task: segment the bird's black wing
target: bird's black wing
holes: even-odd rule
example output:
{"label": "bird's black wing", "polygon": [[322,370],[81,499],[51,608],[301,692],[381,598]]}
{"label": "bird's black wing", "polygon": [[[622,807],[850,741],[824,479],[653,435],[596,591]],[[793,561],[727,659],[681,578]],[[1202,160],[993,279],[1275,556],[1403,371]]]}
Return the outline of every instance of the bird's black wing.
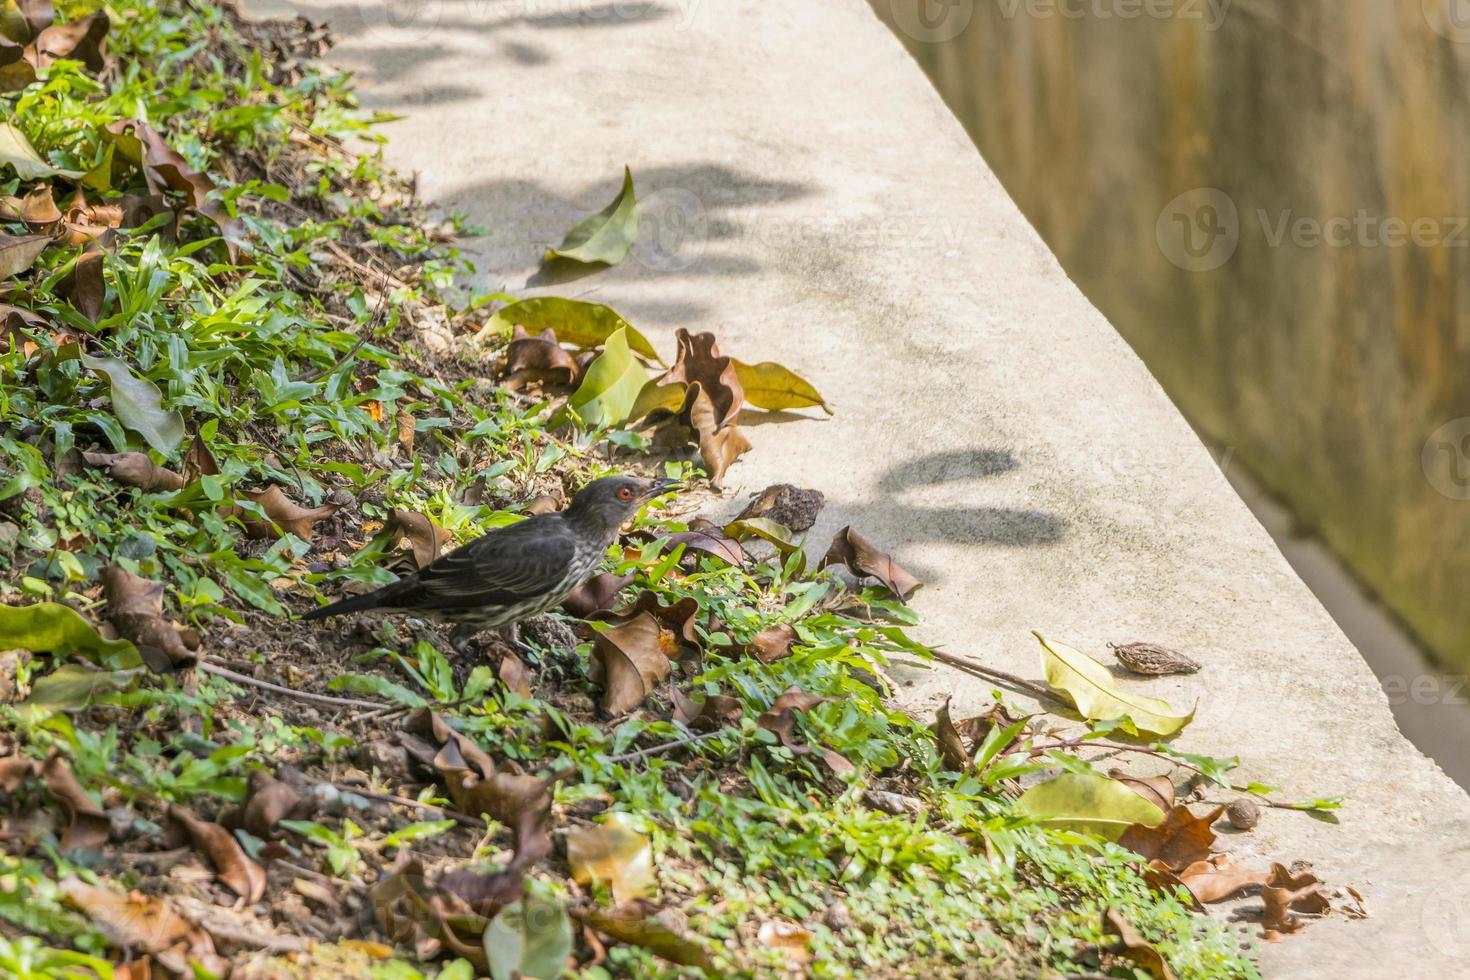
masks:
{"label": "bird's black wing", "polygon": [[414,583],[392,599],[403,608],[435,609],[513,605],[548,594],[562,585],[576,553],[576,539],[559,515],[543,515],[493,531],[435,560],[419,572]]}

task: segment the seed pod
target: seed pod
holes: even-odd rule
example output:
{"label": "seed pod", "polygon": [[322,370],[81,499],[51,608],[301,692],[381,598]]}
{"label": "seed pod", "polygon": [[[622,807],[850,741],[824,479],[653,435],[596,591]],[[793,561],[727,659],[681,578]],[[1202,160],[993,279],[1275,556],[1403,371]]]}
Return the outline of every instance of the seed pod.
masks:
{"label": "seed pod", "polygon": [[1148,675],[1158,675],[1184,673],[1194,673],[1200,670],[1201,665],[1192,659],[1173,650],[1150,643],[1137,642],[1126,644],[1108,644],[1120,664],[1131,672]]}
{"label": "seed pod", "polygon": [[1260,815],[1258,807],[1252,800],[1245,798],[1239,798],[1227,806],[1226,815],[1228,822],[1237,829],[1245,831],[1251,830],[1257,825]]}

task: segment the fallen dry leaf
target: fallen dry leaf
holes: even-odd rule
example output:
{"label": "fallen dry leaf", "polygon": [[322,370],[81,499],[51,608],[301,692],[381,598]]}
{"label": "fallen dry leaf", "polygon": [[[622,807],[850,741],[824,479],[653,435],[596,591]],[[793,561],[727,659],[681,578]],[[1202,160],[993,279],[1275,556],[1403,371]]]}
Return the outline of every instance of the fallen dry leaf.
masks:
{"label": "fallen dry leaf", "polygon": [[105,812],[84,790],[76,779],[66,758],[53,749],[41,768],[41,775],[49,792],[65,809],[69,821],[61,841],[62,850],[84,849],[97,850],[105,844],[109,836],[110,822]]}
{"label": "fallen dry leaf", "polygon": [[746,556],[744,550],[738,542],[724,535],[718,527],[713,525],[696,527],[692,521],[690,530],[675,533],[663,538],[663,550],[670,550],[680,544],[684,544],[686,554],[690,551],[699,551],[717,558],[731,565],[739,567],[745,564]]}
{"label": "fallen dry leaf", "polygon": [[813,956],[810,946],[812,934],[800,924],[786,920],[768,920],[759,927],[756,940],[768,948],[775,950],[783,956],[790,967],[798,968],[809,962]]}
{"label": "fallen dry leaf", "polygon": [[876,578],[892,593],[905,602],[922,584],[887,554],[881,551],[847,525],[838,531],[821,563],[822,567],[838,564],[846,566],[856,575]]}
{"label": "fallen dry leaf", "polygon": [[437,526],[425,515],[402,509],[393,509],[390,514],[389,532],[392,536],[391,540],[394,544],[407,543],[412,552],[415,570],[422,569],[444,553],[454,542],[454,535],[447,530]]}
{"label": "fallen dry leaf", "polygon": [[707,399],[713,412],[712,428],[719,428],[731,421],[738,412],[743,402],[743,389],[731,358],[719,355],[715,334],[708,332],[693,334],[681,327],[676,333],[677,354],[674,363],[660,382],[664,384],[683,383],[692,387],[698,385]]}
{"label": "fallen dry leaf", "polygon": [[341,504],[329,503],[313,508],[304,508],[292,502],[278,485],[272,485],[264,491],[244,495],[259,505],[269,520],[263,521],[248,518],[243,521],[247,537],[254,539],[268,539],[277,537],[282,533],[290,533],[308,543],[312,541],[314,524],[333,515],[341,508]]}
{"label": "fallen dry leaf", "polygon": [[794,754],[799,756],[816,752],[832,772],[851,772],[856,768],[849,760],[832,750],[823,746],[814,747],[798,739],[796,735],[797,722],[796,715],[811,709],[827,699],[802,691],[797,685],[792,685],[776,699],[771,708],[757,717],[757,725],[775,734],[782,745]]}
{"label": "fallen dry leaf", "polygon": [[139,577],[119,566],[107,566],[101,573],[103,588],[108,604],[108,618],[120,636],[133,642],[149,668],[157,673],[191,669],[198,663],[198,656],[188,646],[180,629],[163,615],[164,584]]}
{"label": "fallen dry leaf", "polygon": [[695,731],[709,731],[738,722],[744,711],[742,703],[736,698],[726,695],[711,695],[702,700],[695,700],[683,694],[676,686],[671,686],[671,699],[675,707],[674,719]]}
{"label": "fallen dry leaf", "polygon": [[1138,968],[1156,980],[1174,980],[1174,975],[1160,952],[1114,909],[1110,908],[1105,911],[1103,925],[1104,932],[1117,938],[1110,951],[1116,955],[1130,961]]}
{"label": "fallen dry leaf", "polygon": [[151,193],[156,195],[167,189],[185,194],[194,210],[214,222],[225,239],[231,262],[236,261],[238,254],[237,240],[243,236],[243,227],[238,220],[229,216],[220,202],[210,199],[209,194],[217,187],[209,177],[192,169],[184,158],[171,147],[157,131],[139,120],[120,120],[106,127],[120,154],[141,169]]}
{"label": "fallen dry leaf", "polygon": [[[590,617],[595,620],[623,624],[631,621],[644,613],[651,615],[663,629],[675,633],[683,646],[698,649],[702,646],[697,630],[698,601],[692,597],[682,598],[667,606],[662,603],[658,594],[650,590],[639,594],[634,603],[614,611],[599,612]],[[681,649],[670,654],[671,659],[677,659]]]}
{"label": "fallen dry leaf", "polygon": [[78,257],[71,273],[57,286],[57,291],[90,321],[95,322],[100,317],[106,294],[104,274],[104,253],[100,251],[85,251]]}
{"label": "fallen dry leaf", "polygon": [[309,806],[290,784],[277,779],[264,770],[255,770],[250,774],[246,802],[220,822],[229,827],[238,827],[263,840],[274,840],[278,835],[276,826],[280,820],[288,818],[304,818]]}
{"label": "fallen dry leaf", "polygon": [[1167,815],[1175,805],[1175,788],[1169,776],[1161,775],[1150,777],[1139,777],[1131,776],[1118,769],[1111,769],[1107,775],[1127,785],[1146,799],[1154,803]]}
{"label": "fallen dry leaf", "polygon": [[58,882],[67,902],[85,914],[115,947],[125,951],[137,949],[152,955],[175,975],[193,975],[195,965],[210,975],[226,976],[229,965],[215,950],[212,939],[204,929],[195,926],[178,914],[163,900],[146,896],[136,891],[125,895],[101,885],[89,885],[72,874]]}
{"label": "fallen dry leaf", "polygon": [[619,592],[634,580],[634,575],[619,576],[608,573],[599,573],[586,581],[564,599],[561,608],[569,614],[578,618],[586,619],[601,611],[610,609]]}
{"label": "fallen dry leaf", "polygon": [[178,804],[170,804],[167,811],[168,820],[188,841],[193,848],[207,858],[214,867],[221,882],[252,905],[263,897],[267,881],[266,870],[247,856],[233,834],[218,824],[200,819],[188,809]]}
{"label": "fallen dry leaf", "polygon": [[[1210,856],[1212,846],[1216,838],[1212,825],[1224,811],[1224,806],[1217,807],[1204,817],[1197,817],[1186,805],[1180,804],[1167,811],[1164,821],[1153,827],[1137,824],[1130,826],[1117,841],[1120,845],[1136,852],[1149,861],[1157,860],[1176,872]],[[1140,793],[1156,804],[1157,799]]]}
{"label": "fallen dry leaf", "polygon": [[7,279],[29,269],[41,254],[54,241],[50,235],[37,235],[15,236],[0,233],[0,280]]}
{"label": "fallen dry leaf", "polygon": [[1330,903],[1323,892],[1321,880],[1308,872],[1294,873],[1280,863],[1274,863],[1261,892],[1264,907],[1261,920],[1264,936],[1268,941],[1277,942],[1282,936],[1296,932],[1305,927],[1309,922],[1293,913],[1320,915],[1330,911]]}
{"label": "fallen dry leaf", "polygon": [[483,971],[488,963],[480,938],[501,905],[518,900],[525,889],[522,872],[490,874],[465,870],[450,871],[433,884],[427,880],[422,863],[404,849],[393,869],[374,886],[369,896],[380,929],[395,943],[411,947],[420,960],[432,960],[445,950],[467,959]]}
{"label": "fallen dry leaf", "polygon": [[1208,859],[1195,862],[1178,872],[1178,879],[1201,902],[1215,902],[1228,897],[1248,887],[1264,885],[1269,876],[1267,872],[1246,869],[1232,863],[1227,855],[1215,854]]}
{"label": "fallen dry leaf", "polygon": [[505,651],[498,667],[497,675],[506,688],[526,698],[531,698],[530,672],[524,662],[512,651]]}
{"label": "fallen dry leaf", "polygon": [[626,622],[598,632],[595,637],[592,655],[593,680],[602,686],[601,706],[611,715],[621,715],[636,708],[671,672],[671,661],[660,645],[661,625],[651,613],[643,612]]}
{"label": "fallen dry leaf", "polygon": [[62,214],[55,202],[49,184],[42,183],[36,185],[24,196],[8,195],[0,198],[0,220],[11,222],[21,222],[38,228],[58,222],[62,219]]}
{"label": "fallen dry leaf", "polygon": [[763,630],[752,639],[749,646],[749,653],[763,663],[773,663],[791,656],[793,645],[798,641],[799,637],[794,626],[788,623],[781,623]]}
{"label": "fallen dry leaf", "polygon": [[568,351],[559,344],[553,330],[549,328],[534,336],[520,326],[516,326],[506,350],[506,387],[516,390],[534,382],[538,382],[560,386],[575,385],[581,374],[581,368]]}
{"label": "fallen dry leaf", "polygon": [[657,955],[676,964],[706,969],[712,965],[709,954],[703,944],[652,913],[645,902],[634,902],[609,911],[592,908],[573,909],[573,914],[585,924],[615,941],[648,949]]}
{"label": "fallen dry leaf", "polygon": [[615,903],[619,904],[652,894],[656,887],[652,864],[653,852],[650,838],[636,829],[632,820],[627,814],[617,812],[608,814],[601,824],[570,828],[566,838],[567,859],[575,881],[582,884],[606,883]]}
{"label": "fallen dry leaf", "polygon": [[81,61],[91,73],[101,72],[103,65],[103,43],[110,26],[107,16],[101,10],[82,18],[62,24],[51,24],[40,31],[27,49],[27,59],[38,69],[47,68],[58,59]]}
{"label": "fallen dry leaf", "polygon": [[971,755],[965,746],[962,738],[951,720],[950,709],[951,698],[947,697],[938,711],[935,724],[931,726],[935,733],[940,753],[946,768],[952,771],[962,772],[969,768]]}
{"label": "fallen dry leaf", "polygon": [[106,470],[111,477],[121,483],[140,488],[146,491],[174,491],[182,489],[187,485],[187,480],[181,475],[152,461],[146,452],[129,452],[117,454],[84,452],[80,454],[87,466]]}

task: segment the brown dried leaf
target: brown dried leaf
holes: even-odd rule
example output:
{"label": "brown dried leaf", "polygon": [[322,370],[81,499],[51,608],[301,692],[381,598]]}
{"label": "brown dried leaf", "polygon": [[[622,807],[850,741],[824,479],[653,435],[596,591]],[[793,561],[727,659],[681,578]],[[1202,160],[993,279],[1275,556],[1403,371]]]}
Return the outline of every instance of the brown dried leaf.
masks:
{"label": "brown dried leaf", "polygon": [[100,251],[84,251],[78,258],[71,273],[58,285],[58,292],[89,320],[95,322],[100,317],[106,294],[104,274],[104,252]]}
{"label": "brown dried leaf", "polygon": [[791,655],[793,646],[800,638],[794,626],[788,623],[781,623],[763,630],[752,639],[748,652],[758,660],[768,664],[787,658]]}
{"label": "brown dried leaf", "polygon": [[406,542],[412,550],[415,569],[422,569],[442,554],[455,541],[452,533],[436,525],[425,515],[402,509],[392,509],[389,528],[395,543]]}
{"label": "brown dried leaf", "polygon": [[891,557],[877,548],[847,525],[837,532],[822,563],[822,567],[837,564],[845,565],[854,573],[860,576],[870,576],[879,580],[889,591],[905,602],[922,584]]}
{"label": "brown dried leaf", "polygon": [[255,770],[250,774],[247,799],[241,808],[233,813],[230,820],[223,821],[227,826],[236,825],[262,840],[274,840],[277,836],[276,825],[281,820],[294,815],[304,808],[302,798],[291,785],[274,777],[264,770]]}
{"label": "brown dried leaf", "polygon": [[531,698],[530,672],[526,665],[514,652],[506,651],[502,657],[498,669],[498,677],[506,687],[523,697]]}
{"label": "brown dried leaf", "polygon": [[0,756],[0,792],[13,793],[29,778],[35,774],[36,765],[33,759],[17,754]]}
{"label": "brown dried leaf", "polygon": [[1160,952],[1114,909],[1110,908],[1104,912],[1103,930],[1107,934],[1117,938],[1111,950],[1114,954],[1129,960],[1138,968],[1157,980],[1174,980],[1174,975]]}
{"label": "brown dried leaf", "polygon": [[174,912],[165,901],[143,895],[136,891],[123,895],[106,887],[86,884],[74,875],[60,881],[59,886],[68,903],[82,911],[115,946],[125,949],[135,948],[156,954],[186,940],[195,929],[190,922]]}
{"label": "brown dried leaf", "polygon": [[716,526],[709,529],[691,527],[690,530],[669,535],[663,539],[663,550],[668,551],[680,544],[684,545],[686,554],[690,551],[701,551],[734,566],[744,566],[746,557],[740,543],[726,536]]}
{"label": "brown dried leaf", "polygon": [[619,904],[649,895],[656,889],[652,860],[653,854],[650,838],[636,829],[627,814],[614,812],[608,815],[602,824],[570,828],[566,838],[567,859],[575,881],[582,884],[604,882],[609,886],[614,902]]}
{"label": "brown dried leaf", "polygon": [[1308,925],[1307,921],[1292,914],[1296,912],[1318,915],[1328,912],[1332,906],[1322,890],[1322,881],[1309,873],[1294,874],[1280,863],[1273,863],[1270,873],[1261,892],[1264,908],[1261,920],[1265,938],[1273,942],[1279,941],[1281,936],[1298,931]]}
{"label": "brown dried leaf", "polygon": [[671,686],[671,699],[675,707],[673,716],[675,720],[697,731],[712,731],[723,726],[737,723],[743,714],[744,708],[739,699],[726,695],[712,695],[699,702],[685,695],[675,686]]}
{"label": "brown dried leaf", "polygon": [[1154,828],[1137,823],[1129,827],[1118,840],[1119,845],[1134,851],[1150,861],[1157,860],[1176,872],[1210,856],[1216,836],[1211,826],[1224,811],[1224,806],[1217,807],[1203,818],[1195,816],[1186,805],[1180,804],[1168,810],[1164,821]]}
{"label": "brown dried leaf", "polygon": [[238,220],[230,217],[220,202],[209,199],[208,194],[217,187],[209,177],[192,169],[184,158],[173,149],[155,129],[145,123],[135,120],[121,120],[107,126],[106,131],[111,134],[119,153],[140,167],[151,192],[156,195],[166,188],[187,195],[192,208],[215,223],[226,240],[228,253],[232,262],[238,259],[238,246],[235,241],[243,235],[243,227]]}
{"label": "brown dried leaf", "polygon": [[26,48],[7,37],[0,36],[0,92],[12,92],[21,90],[33,82],[36,78],[34,66],[26,58]]}
{"label": "brown dried leaf", "polygon": [[53,242],[51,235],[37,235],[15,236],[0,233],[0,280],[4,280],[30,269],[45,248]]}
{"label": "brown dried leaf", "polygon": [[204,475],[218,475],[220,471],[218,464],[212,452],[200,436],[196,434],[185,454],[184,461],[184,472],[187,479],[192,480]]}
{"label": "brown dried leaf", "polygon": [[179,629],[163,615],[164,584],[138,576],[118,566],[108,566],[102,570],[102,585],[108,604],[108,618],[120,636],[134,642],[148,667],[157,673],[194,668],[199,658],[187,645]]}
{"label": "brown dried leaf", "polygon": [[507,870],[522,871],[551,852],[552,844],[547,827],[552,805],[550,782],[524,773],[514,762],[505,762],[507,771],[499,771],[494,761],[469,738],[451,728],[441,717],[425,708],[415,710],[404,723],[407,731],[430,740],[437,750],[433,763],[443,779],[450,796],[461,810],[472,815],[487,815],[512,829],[514,836],[513,857]]}
{"label": "brown dried leaf", "polygon": [[290,533],[304,541],[311,543],[315,523],[331,516],[339,510],[341,505],[329,503],[313,508],[304,508],[289,500],[278,485],[273,485],[262,492],[244,494],[248,498],[258,504],[270,520],[266,521],[246,519],[244,523],[246,536],[255,539],[268,539],[277,537],[282,533]]}
{"label": "brown dried leaf", "polygon": [[84,452],[80,456],[88,466],[107,469],[109,476],[121,483],[141,488],[146,491],[173,491],[183,489],[187,484],[187,480],[179,474],[153,462],[146,452],[130,452],[117,454]]}
{"label": "brown dried leaf", "polygon": [[64,851],[76,849],[99,849],[108,841],[110,822],[106,814],[84,790],[76,779],[66,758],[53,750],[41,768],[41,775],[49,792],[66,809],[68,825],[62,837],[61,846]]}
{"label": "brown dried leaf", "polygon": [[702,461],[706,470],[710,475],[710,482],[715,487],[721,487],[727,470],[738,458],[752,448],[752,444],[733,423],[711,433],[700,432],[698,443]]}
{"label": "brown dried leaf", "polygon": [[103,43],[110,26],[107,16],[101,10],[85,17],[63,24],[52,24],[41,30],[27,50],[27,57],[37,69],[48,67],[57,60],[68,59],[83,62],[90,72],[100,72],[103,67]]}
{"label": "brown dried leaf", "polygon": [[50,185],[45,183],[36,184],[24,197],[9,195],[0,198],[0,220],[12,222],[21,222],[37,227],[49,225],[62,220],[62,214],[55,203]]}
{"label": "brown dried leaf", "polygon": [[594,638],[592,661],[594,665],[594,677],[603,687],[601,702],[603,709],[611,715],[621,715],[636,708],[671,672],[671,663],[660,644],[661,626],[652,614],[644,611],[625,623],[598,632]]}
{"label": "brown dried leaf", "polygon": [[801,532],[811,529],[826,500],[820,491],[799,488],[789,484],[777,484],[768,487],[757,496],[737,515],[736,520],[759,517],[775,521],[794,532]]}
{"label": "brown dried leaf", "polygon": [[682,383],[701,388],[711,407],[713,414],[711,429],[719,429],[735,418],[743,402],[743,388],[732,360],[719,354],[714,333],[706,332],[691,335],[686,329],[680,328],[676,334],[677,353],[674,364],[661,380],[661,384]]}
{"label": "brown dried leaf", "polygon": [[969,768],[972,754],[967,750],[959,733],[952,722],[949,709],[951,700],[948,696],[938,711],[936,721],[932,728],[935,732],[940,753],[946,768],[952,771],[962,772]]}
{"label": "brown dried leaf", "polygon": [[[522,872],[487,875],[466,870],[448,872],[435,886],[427,881],[422,864],[403,849],[395,867],[373,887],[369,897],[380,929],[393,943],[410,946],[420,960],[431,960],[447,948],[485,970],[487,962],[479,939],[498,906],[520,898],[524,883]],[[493,887],[486,887],[486,880],[493,880]]]}
{"label": "brown dried leaf", "polygon": [[599,573],[586,581],[564,599],[561,608],[569,614],[578,618],[587,619],[597,613],[610,608],[618,593],[635,579],[633,575],[618,576],[607,573]]}
{"label": "brown dried leaf", "polygon": [[1118,769],[1111,769],[1107,775],[1123,783],[1159,807],[1162,812],[1169,814],[1175,805],[1175,788],[1171,779],[1166,774],[1150,777],[1139,777],[1131,776]]}
{"label": "brown dried leaf", "polygon": [[[783,746],[796,755],[805,755],[814,752],[813,747],[796,738],[796,713],[807,711],[826,699],[806,693],[794,684],[775,700],[771,708],[757,718],[757,725],[774,733]],[[849,760],[829,748],[818,746],[816,750],[826,765],[834,772],[851,772],[856,768]]]}
{"label": "brown dried leaf", "polygon": [[708,951],[699,941],[676,930],[656,916],[652,915],[646,903],[635,902],[609,911],[592,908],[574,910],[574,914],[584,923],[615,941],[648,949],[657,955],[676,964],[706,969],[712,966]]}
{"label": "brown dried leaf", "polygon": [[1217,854],[1205,860],[1193,863],[1178,873],[1178,878],[1200,902],[1215,902],[1228,897],[1248,887],[1265,885],[1269,873],[1243,868],[1232,863],[1227,855]]}
{"label": "brown dried leaf", "polygon": [[756,938],[762,945],[775,950],[783,956],[789,968],[799,969],[812,959],[810,944],[813,934],[798,923],[785,920],[768,920],[759,927]]}
{"label": "brown dried leaf", "polygon": [[[702,646],[697,630],[697,618],[700,612],[698,601],[692,597],[685,597],[667,606],[663,605],[658,594],[650,590],[639,594],[634,603],[623,607],[614,612],[599,612],[590,617],[595,620],[626,624],[644,613],[650,614],[664,629],[675,632],[684,645],[697,649]],[[672,659],[678,658],[671,654]]]}
{"label": "brown dried leaf", "polygon": [[1182,674],[1194,673],[1200,671],[1200,664],[1192,659],[1173,650],[1152,643],[1136,642],[1125,644],[1109,644],[1118,662],[1126,669],[1136,674],[1149,675]]}
{"label": "brown dried leaf", "polygon": [[251,905],[260,900],[264,893],[267,881],[266,870],[247,856],[233,834],[218,824],[200,819],[189,810],[178,804],[170,804],[167,811],[168,821],[181,832],[194,849],[206,857],[216,870],[220,881]]}
{"label": "brown dried leaf", "polygon": [[396,434],[398,443],[406,455],[411,457],[414,449],[416,434],[416,420],[412,413],[405,411],[400,411],[397,416],[396,423]]}
{"label": "brown dried leaf", "polygon": [[45,318],[31,310],[0,302],[0,336],[5,338],[12,350],[16,340],[24,329],[47,330],[50,326]]}
{"label": "brown dried leaf", "polygon": [[559,386],[570,386],[576,383],[581,374],[581,369],[570,353],[559,344],[553,330],[549,328],[538,335],[532,335],[520,326],[516,326],[506,350],[506,386],[514,390],[533,382],[541,382]]}

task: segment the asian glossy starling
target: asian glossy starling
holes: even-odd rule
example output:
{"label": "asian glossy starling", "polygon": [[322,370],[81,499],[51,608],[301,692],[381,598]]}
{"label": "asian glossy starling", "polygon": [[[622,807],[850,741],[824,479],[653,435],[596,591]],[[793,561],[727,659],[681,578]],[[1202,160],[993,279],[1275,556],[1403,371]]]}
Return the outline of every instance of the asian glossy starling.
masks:
{"label": "asian glossy starling", "polygon": [[613,477],[596,479],[577,492],[567,510],[538,515],[488,533],[439,558],[416,573],[370,593],[344,599],[304,614],[305,621],[365,610],[412,612],[425,618],[455,624],[453,642],[459,647],[477,631],[510,626],[514,642],[514,625],[555,607],[591,574],[617,536],[622,525],[645,502],[677,486],[677,481]]}

